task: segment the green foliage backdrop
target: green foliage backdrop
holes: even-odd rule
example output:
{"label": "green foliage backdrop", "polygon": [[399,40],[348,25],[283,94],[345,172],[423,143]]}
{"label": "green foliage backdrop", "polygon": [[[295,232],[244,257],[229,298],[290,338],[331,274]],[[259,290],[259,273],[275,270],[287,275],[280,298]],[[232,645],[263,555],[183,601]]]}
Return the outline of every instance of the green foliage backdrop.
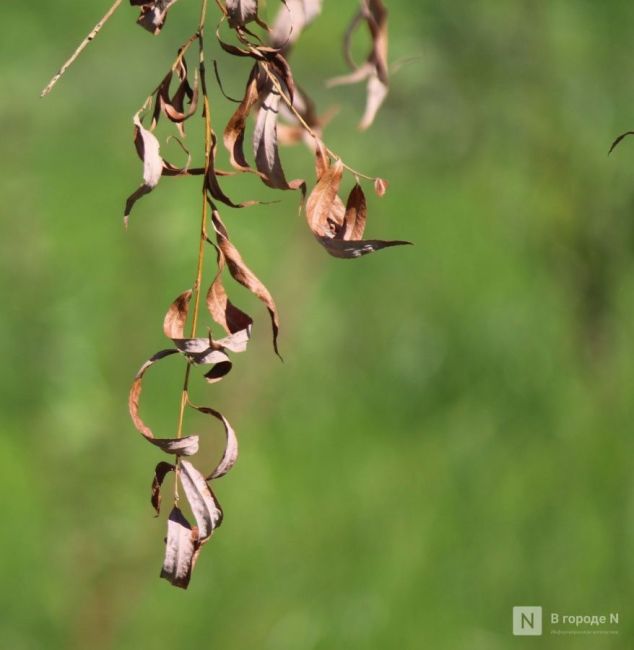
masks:
{"label": "green foliage backdrop", "polygon": [[[180,1],[157,39],[134,26],[134,10],[123,8],[45,102],[38,91],[102,12],[101,2],[3,2],[0,45],[2,148],[0,265],[3,307],[0,319],[0,491],[2,498],[0,646],[14,650],[181,648],[208,647],[244,650],[501,649],[530,647],[511,633],[511,606],[534,603],[564,614],[621,613],[620,634],[613,637],[528,639],[534,648],[624,649],[632,646],[634,487],[632,430],[634,369],[634,147],[628,142],[609,160],[606,153],[612,137],[634,126],[634,4],[585,0],[451,2],[391,0],[391,60],[410,59],[394,77],[391,95],[375,126],[362,137],[353,130],[363,103],[363,88],[324,89],[323,80],[344,70],[338,43],[355,2],[325,2],[324,16],[306,33],[293,58],[297,76],[323,107],[335,102],[342,108],[326,135],[350,164],[391,180],[386,198],[371,200],[370,236],[415,240],[416,248],[392,250],[352,263],[328,258],[296,213],[296,196],[283,196],[281,203],[223,214],[235,242],[277,298],[282,318],[282,365],[271,353],[266,312],[238,287],[239,298],[257,316],[254,346],[223,385],[204,388],[208,402],[223,410],[239,432],[242,454],[235,471],[216,485],[226,521],[201,558],[188,593],[158,581],[165,521],[152,518],[148,489],[157,455],[132,428],[126,412],[127,388],[141,361],[163,345],[161,321],[169,302],[190,284],[194,271],[199,203],[197,179],[168,180],[138,206],[127,234],[122,229],[122,204],[141,176],[132,145],[131,116],[163,74],[198,15],[193,0]],[[149,379],[146,406],[156,429],[166,435],[175,427],[181,371],[168,362]],[[230,95],[241,93],[248,65],[224,59],[210,43]],[[249,179],[230,179],[226,185],[237,198],[280,198]],[[309,177],[312,163],[304,149],[283,150],[286,168]],[[217,130],[230,109],[214,89]]]}

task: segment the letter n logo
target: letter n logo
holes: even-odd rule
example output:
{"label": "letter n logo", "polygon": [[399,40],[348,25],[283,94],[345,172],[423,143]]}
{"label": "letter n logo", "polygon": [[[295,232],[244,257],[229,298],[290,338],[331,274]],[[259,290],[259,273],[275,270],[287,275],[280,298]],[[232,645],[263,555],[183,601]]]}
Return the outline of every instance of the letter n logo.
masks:
{"label": "letter n logo", "polygon": [[542,636],[542,608],[538,606],[519,606],[513,608],[513,634],[516,636]]}

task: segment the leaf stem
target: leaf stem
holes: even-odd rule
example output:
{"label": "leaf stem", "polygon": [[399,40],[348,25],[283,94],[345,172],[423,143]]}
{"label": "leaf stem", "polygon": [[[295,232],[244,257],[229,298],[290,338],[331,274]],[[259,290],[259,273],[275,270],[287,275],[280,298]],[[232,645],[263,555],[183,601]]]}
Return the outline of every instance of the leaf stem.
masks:
{"label": "leaf stem", "polygon": [[84,50],[94,39],[106,23],[115,12],[122,2],[122,0],[116,0],[113,4],[102,18],[89,33],[80,44],[68,60],[64,63],[56,74],[55,74],[41,93],[41,97],[48,95],[67,70],[81,54]]}
{"label": "leaf stem", "polygon": [[[204,100],[205,140],[205,174],[203,178],[202,195],[202,205],[198,255],[195,278],[193,289],[195,295],[190,338],[195,338],[198,325],[200,306],[201,288],[204,265],[205,245],[207,239],[206,226],[208,214],[206,195],[207,190],[206,177],[210,162],[212,139],[210,108],[205,78],[204,57],[204,31],[207,9],[207,0],[202,0],[197,38],[199,43],[200,60],[199,64],[202,92]],[[183,434],[183,425],[185,409],[190,402],[188,390],[191,371],[191,363],[187,363],[181,396],[176,438],[181,438]],[[175,506],[178,501],[178,477],[180,466],[180,459],[177,455],[175,465],[174,500]]]}

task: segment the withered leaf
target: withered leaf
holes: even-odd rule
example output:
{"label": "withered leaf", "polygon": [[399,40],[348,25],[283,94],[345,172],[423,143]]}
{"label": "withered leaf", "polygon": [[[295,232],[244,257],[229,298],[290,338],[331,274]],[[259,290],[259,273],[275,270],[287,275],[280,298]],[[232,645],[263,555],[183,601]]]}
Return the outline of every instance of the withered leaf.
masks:
{"label": "withered leaf", "polygon": [[137,374],[130,390],[128,402],[130,416],[135,427],[149,442],[169,454],[189,456],[196,454],[198,450],[199,441],[198,436],[190,436],[174,439],[168,439],[156,438],[151,430],[140,417],[139,412],[139,404],[142,388],[142,380],[147,370],[158,361],[170,355],[179,353],[176,349],[166,349],[155,354],[143,364]]}
{"label": "withered leaf", "polygon": [[204,169],[181,169],[164,160],[160,154],[160,145],[158,140],[151,131],[144,128],[137,112],[133,120],[135,127],[134,141],[136,150],[143,163],[143,184],[127,198],[124,215],[124,222],[126,226],[133,208],[137,200],[149,193],[156,187],[162,175],[174,176],[181,175],[198,175],[204,173]]}
{"label": "withered leaf", "polygon": [[226,0],[226,6],[228,19],[230,27],[243,27],[250,22],[255,21],[266,29],[266,25],[259,19],[258,12],[258,4],[257,0]]}
{"label": "withered leaf", "polygon": [[213,471],[209,475],[206,480],[210,480],[219,478],[225,475],[232,469],[236,462],[238,457],[238,443],[236,435],[233,429],[225,417],[219,412],[213,409],[206,407],[197,407],[197,411],[211,416],[221,421],[225,430],[226,440],[225,450],[219,463]]}
{"label": "withered leaf", "polygon": [[[336,212],[336,202],[344,168],[342,161],[338,159],[333,165],[329,166],[322,172],[316,185],[308,197],[306,204],[306,215],[309,226],[316,237],[333,236],[337,223],[343,216],[342,211]],[[318,148],[317,157],[319,162],[321,155]]]}
{"label": "withered leaf", "polygon": [[403,245],[411,245],[412,242],[395,240],[394,241],[372,240],[349,241],[338,239],[334,239],[326,237],[321,237],[320,241],[329,254],[335,257],[350,259],[357,258],[375,252],[384,248]]}
{"label": "withered leaf", "polygon": [[198,538],[198,531],[192,528],[178,507],[174,507],[169,516],[167,528],[165,555],[160,577],[166,579],[174,586],[186,589],[190,581],[192,568],[199,545]]}
{"label": "withered leaf", "polygon": [[221,525],[223,516],[222,510],[211,489],[202,474],[189,462],[181,460],[179,466],[178,476],[193,514],[197,523],[199,544],[204,544],[212,534],[215,529]]}
{"label": "withered leaf", "polygon": [[289,183],[286,179],[280,160],[277,137],[277,124],[281,99],[280,94],[276,88],[272,87],[261,101],[257,114],[253,137],[253,150],[257,169],[260,173],[265,184],[274,189],[288,190],[305,189],[305,184],[303,180],[299,179],[294,180]]}
{"label": "withered leaf", "polygon": [[631,135],[634,135],[634,131],[627,131],[616,138],[616,139],[612,144],[609,151],[610,155],[618,145],[626,138]]}
{"label": "withered leaf", "polygon": [[188,308],[192,295],[192,290],[187,290],[178,296],[171,305],[164,319],[163,329],[166,337],[170,339],[184,339],[184,328],[188,315]]}
{"label": "withered leaf", "polygon": [[[152,128],[156,126],[161,112],[171,121],[177,124],[180,134],[184,135],[183,123],[197,112],[198,100],[198,71],[195,72],[193,89],[189,83],[187,63],[182,54],[182,47],[174,67],[167,74],[159,85],[156,91]],[[179,84],[172,95],[170,89],[174,73],[178,76]],[[189,107],[185,106],[188,101]]]}
{"label": "withered leaf", "polygon": [[228,233],[216,209],[212,207],[212,222],[216,235],[217,244],[225,259],[232,277],[250,291],[266,305],[271,319],[273,334],[273,343],[275,352],[279,355],[277,341],[279,329],[279,317],[275,303],[270,293],[266,287],[257,277],[246,264],[238,250],[229,239]]}
{"label": "withered leaf", "polygon": [[232,367],[232,363],[219,344],[210,337],[208,338],[180,339],[174,339],[173,341],[179,351],[183,353],[192,364],[199,365],[212,365],[213,367],[204,375],[206,380],[210,383],[215,383],[219,381],[231,371]]}
{"label": "withered leaf", "polygon": [[362,188],[357,182],[349,194],[346,206],[345,215],[345,228],[342,232],[342,238],[346,240],[360,240],[363,236],[365,229],[367,218],[367,205],[364,193]]}
{"label": "withered leaf", "polygon": [[335,257],[351,259],[363,256],[388,247],[410,244],[404,241],[362,240],[367,219],[367,208],[365,196],[361,187],[358,183],[352,188],[345,208],[338,194],[344,166],[339,159],[330,166],[327,154],[321,143],[317,143],[316,154],[316,171],[318,182],[308,198],[306,205],[307,220],[312,232],[329,254]]}
{"label": "withered leaf", "polygon": [[153,0],[148,2],[147,0],[130,0],[131,6],[141,6],[141,13],[137,21],[137,23],[147,30],[155,35],[159,33],[164,25],[170,7],[178,1],[176,0]]}
{"label": "withered leaf", "polygon": [[271,41],[274,46],[282,48],[283,52],[288,52],[293,44],[297,41],[302,32],[321,12],[322,0],[285,0],[279,10],[271,31]]}
{"label": "withered leaf", "polygon": [[[354,70],[351,74],[331,79],[328,83],[330,87],[345,84],[353,84],[367,79],[367,92],[366,107],[359,126],[360,130],[365,130],[372,124],[379,109],[383,103],[388,93],[388,66],[387,62],[388,48],[387,10],[381,0],[361,0],[361,8],[352,20],[344,41],[344,49],[347,61]],[[364,20],[369,28],[372,41],[372,47],[365,63],[360,66],[355,65],[350,54],[350,46],[352,34]]]}
{"label": "withered leaf", "polygon": [[175,466],[169,463],[161,461],[163,462],[158,463],[155,469],[155,473],[152,484],[151,497],[151,502],[156,512],[156,516],[160,515],[161,493],[161,488],[164,480],[168,473],[175,470]]}
{"label": "withered leaf", "polygon": [[243,149],[247,118],[253,108],[258,102],[261,82],[259,65],[256,63],[252,69],[247,83],[243,99],[238,107],[230,119],[224,131],[224,144],[230,155],[230,162],[233,167],[242,171],[250,171],[251,168],[246,160]]}

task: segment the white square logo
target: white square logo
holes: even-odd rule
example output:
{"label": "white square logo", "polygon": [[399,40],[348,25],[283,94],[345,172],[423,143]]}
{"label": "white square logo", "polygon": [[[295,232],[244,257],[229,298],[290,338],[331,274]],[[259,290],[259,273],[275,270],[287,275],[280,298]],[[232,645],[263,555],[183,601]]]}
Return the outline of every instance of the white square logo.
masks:
{"label": "white square logo", "polygon": [[542,607],[538,606],[518,606],[513,608],[513,634],[516,636],[542,636]]}

